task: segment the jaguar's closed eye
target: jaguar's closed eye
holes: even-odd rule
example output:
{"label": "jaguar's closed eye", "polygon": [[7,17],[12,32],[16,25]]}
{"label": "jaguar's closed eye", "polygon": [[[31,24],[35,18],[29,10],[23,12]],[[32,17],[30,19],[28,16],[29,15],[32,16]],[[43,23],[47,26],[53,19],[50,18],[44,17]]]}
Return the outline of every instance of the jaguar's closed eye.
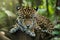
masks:
{"label": "jaguar's closed eye", "polygon": [[24,17],[23,16],[19,16],[19,18],[24,19]]}
{"label": "jaguar's closed eye", "polygon": [[19,18],[22,18],[22,16],[19,16]]}

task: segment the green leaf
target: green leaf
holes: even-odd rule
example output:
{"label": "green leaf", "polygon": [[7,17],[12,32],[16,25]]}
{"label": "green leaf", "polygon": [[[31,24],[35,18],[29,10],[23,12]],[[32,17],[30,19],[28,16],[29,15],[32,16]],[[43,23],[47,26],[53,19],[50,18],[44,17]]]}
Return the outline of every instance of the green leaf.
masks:
{"label": "green leaf", "polygon": [[54,28],[60,29],[60,24],[57,24],[57,26],[56,24]]}
{"label": "green leaf", "polygon": [[55,35],[60,35],[60,31],[53,31],[52,34]]}

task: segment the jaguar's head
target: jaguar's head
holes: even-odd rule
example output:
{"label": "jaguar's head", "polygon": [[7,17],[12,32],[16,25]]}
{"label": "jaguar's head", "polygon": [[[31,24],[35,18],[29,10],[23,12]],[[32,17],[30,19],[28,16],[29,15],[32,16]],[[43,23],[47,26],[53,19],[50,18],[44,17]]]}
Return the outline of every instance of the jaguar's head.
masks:
{"label": "jaguar's head", "polygon": [[36,23],[35,16],[36,10],[30,7],[24,7],[20,8],[17,9],[19,9],[17,14],[18,14],[17,18],[20,25],[22,25],[24,27],[29,29],[34,27],[35,23]]}

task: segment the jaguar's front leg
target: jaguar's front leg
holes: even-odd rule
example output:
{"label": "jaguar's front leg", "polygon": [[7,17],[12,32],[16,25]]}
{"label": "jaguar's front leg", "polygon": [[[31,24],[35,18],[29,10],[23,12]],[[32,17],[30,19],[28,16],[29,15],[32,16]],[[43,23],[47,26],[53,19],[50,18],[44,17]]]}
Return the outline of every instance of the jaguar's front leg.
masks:
{"label": "jaguar's front leg", "polygon": [[14,25],[15,26],[11,29],[10,30],[9,32],[12,33],[16,32],[19,28],[17,25],[18,24]]}

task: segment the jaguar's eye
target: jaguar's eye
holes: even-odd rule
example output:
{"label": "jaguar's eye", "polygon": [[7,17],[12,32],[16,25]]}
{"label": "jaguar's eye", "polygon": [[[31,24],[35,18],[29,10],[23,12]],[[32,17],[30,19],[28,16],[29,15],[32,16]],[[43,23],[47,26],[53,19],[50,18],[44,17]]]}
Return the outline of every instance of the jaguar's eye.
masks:
{"label": "jaguar's eye", "polygon": [[24,17],[23,16],[19,16],[19,18],[24,19]]}
{"label": "jaguar's eye", "polygon": [[22,18],[20,15],[19,18]]}
{"label": "jaguar's eye", "polygon": [[20,16],[19,18],[21,18]]}

